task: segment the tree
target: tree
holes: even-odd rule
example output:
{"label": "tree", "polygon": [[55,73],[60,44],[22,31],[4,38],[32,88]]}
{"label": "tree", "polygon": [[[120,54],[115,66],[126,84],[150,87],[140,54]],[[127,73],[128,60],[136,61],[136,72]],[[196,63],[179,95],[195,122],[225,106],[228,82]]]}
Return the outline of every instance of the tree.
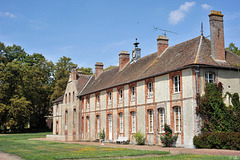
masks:
{"label": "tree", "polygon": [[54,68],[54,73],[53,92],[51,96],[51,101],[52,101],[63,95],[65,91],[67,84],[67,83],[72,66],[77,66],[77,65],[71,62],[71,58],[69,58],[64,56],[59,59]]}
{"label": "tree", "polygon": [[88,68],[81,67],[81,68],[76,69],[83,72],[82,73],[82,74],[87,75],[93,75],[93,73],[92,68],[88,67]]}
{"label": "tree", "polygon": [[104,71],[109,70],[118,66],[114,66],[110,65],[110,66],[104,69]]}
{"label": "tree", "polygon": [[234,43],[230,43],[228,47],[226,49],[232,52],[233,53],[238,54],[236,55],[240,55],[240,49],[239,51],[238,47],[236,47]]}

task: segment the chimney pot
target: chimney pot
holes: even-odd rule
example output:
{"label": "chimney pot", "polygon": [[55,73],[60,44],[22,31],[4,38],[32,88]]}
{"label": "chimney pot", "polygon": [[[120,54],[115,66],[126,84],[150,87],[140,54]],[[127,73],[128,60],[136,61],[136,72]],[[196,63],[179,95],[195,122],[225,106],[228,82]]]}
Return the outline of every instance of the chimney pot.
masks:
{"label": "chimney pot", "polygon": [[163,52],[168,46],[168,41],[169,39],[165,36],[163,36],[159,35],[157,39],[158,52],[158,56],[162,56],[161,55]]}
{"label": "chimney pot", "polygon": [[130,53],[129,55],[128,51],[121,51],[119,55],[119,70],[122,70],[127,63],[128,63],[130,58]]}
{"label": "chimney pot", "polygon": [[95,78],[97,78],[103,71],[103,66],[104,66],[102,62],[96,62],[95,67]]}
{"label": "chimney pot", "polygon": [[210,28],[211,40],[211,54],[213,58],[213,59],[218,60],[226,60],[225,55],[224,35],[223,22],[223,13],[222,15],[221,11],[215,11],[213,9],[209,15]]}

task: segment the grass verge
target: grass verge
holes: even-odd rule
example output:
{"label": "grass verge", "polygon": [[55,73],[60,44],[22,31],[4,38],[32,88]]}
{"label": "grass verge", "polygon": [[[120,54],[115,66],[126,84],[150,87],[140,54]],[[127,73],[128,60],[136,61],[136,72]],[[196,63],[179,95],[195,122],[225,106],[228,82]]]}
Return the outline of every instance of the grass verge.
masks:
{"label": "grass verge", "polygon": [[30,138],[36,138],[43,137],[51,133],[43,133],[14,134],[4,135],[0,135],[0,151],[13,154],[27,160],[42,160],[65,159],[71,159],[94,158],[103,158],[112,157],[110,158],[119,157],[129,156],[152,155],[156,155],[169,154],[169,152],[158,151],[138,150],[119,148],[110,148],[95,146],[91,146],[75,144],[70,144],[55,142],[42,141],[32,140],[27,140]]}

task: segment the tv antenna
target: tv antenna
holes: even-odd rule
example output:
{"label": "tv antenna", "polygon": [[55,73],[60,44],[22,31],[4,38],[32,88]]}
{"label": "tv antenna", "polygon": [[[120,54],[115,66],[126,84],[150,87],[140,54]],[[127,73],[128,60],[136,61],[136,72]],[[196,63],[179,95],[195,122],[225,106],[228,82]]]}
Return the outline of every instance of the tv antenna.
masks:
{"label": "tv antenna", "polygon": [[166,32],[171,33],[178,34],[178,33],[171,31],[163,29],[153,26],[154,30],[153,28],[154,31],[160,30],[165,32],[161,34],[165,35],[163,36],[166,36]]}

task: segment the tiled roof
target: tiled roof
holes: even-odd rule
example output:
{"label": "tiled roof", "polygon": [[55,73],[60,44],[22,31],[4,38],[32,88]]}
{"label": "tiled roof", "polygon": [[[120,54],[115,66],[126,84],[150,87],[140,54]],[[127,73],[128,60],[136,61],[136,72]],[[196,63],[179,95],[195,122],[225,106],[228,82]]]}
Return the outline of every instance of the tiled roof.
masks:
{"label": "tiled roof", "polygon": [[61,96],[52,102],[53,103],[62,102],[63,100],[64,95],[63,97],[63,95]]}
{"label": "tiled roof", "polygon": [[86,75],[78,74],[77,77],[77,85],[76,83],[77,87],[77,91],[78,93],[81,92],[89,80],[92,76],[90,75]]}
{"label": "tiled roof", "polygon": [[84,95],[105,89],[124,84],[143,79],[149,77],[163,74],[191,65],[208,65],[218,67],[224,67],[237,68],[236,65],[240,65],[240,57],[226,50],[226,62],[220,61],[214,61],[211,56],[211,44],[210,40],[202,36],[200,36],[195,38],[173,46],[169,47],[164,51],[159,58],[157,52],[146,56],[139,59],[136,62],[132,63],[129,62],[120,72],[118,67],[114,68],[110,70],[106,71],[99,75],[96,79],[93,77],[84,89],[79,95]]}

